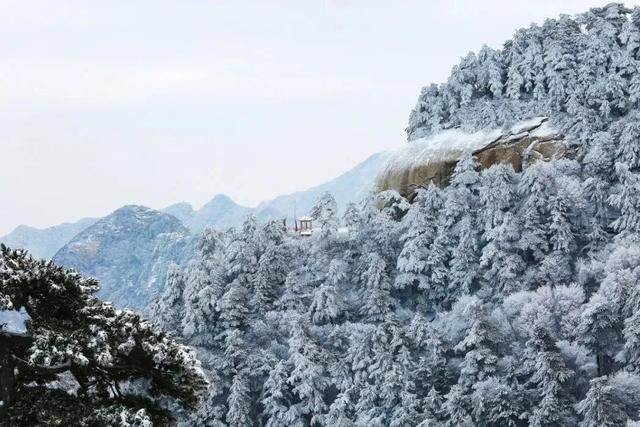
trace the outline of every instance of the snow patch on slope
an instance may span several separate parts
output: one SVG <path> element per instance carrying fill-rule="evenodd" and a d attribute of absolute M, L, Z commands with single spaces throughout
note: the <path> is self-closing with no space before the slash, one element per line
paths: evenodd
<path fill-rule="evenodd" d="M 382 176 L 389 171 L 407 169 L 417 166 L 456 160 L 460 157 L 461 153 L 468 151 L 475 152 L 483 149 L 496 142 L 509 143 L 527 137 L 545 138 L 555 136 L 559 133 L 549 124 L 546 117 L 536 117 L 516 123 L 509 130 L 499 128 L 471 133 L 458 129 L 448 129 L 435 134 L 413 140 L 394 152 L 380 174 Z"/>
<path fill-rule="evenodd" d="M 405 145 L 394 153 L 390 158 L 385 168 L 393 170 L 411 168 L 413 166 L 458 159 L 460 153 L 466 151 L 476 151 L 484 148 L 501 137 L 504 133 L 498 129 L 490 131 L 483 131 L 472 133 L 467 133 L 458 129 L 449 129 L 436 134 L 414 140 Z"/>

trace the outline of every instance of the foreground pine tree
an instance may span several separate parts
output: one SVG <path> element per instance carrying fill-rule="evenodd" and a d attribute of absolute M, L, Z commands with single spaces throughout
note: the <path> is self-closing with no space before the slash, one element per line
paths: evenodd
<path fill-rule="evenodd" d="M 187 407 L 197 404 L 199 394 L 206 384 L 198 362 L 189 350 L 176 342 L 137 314 L 118 310 L 94 297 L 99 286 L 95 280 L 82 277 L 73 271 L 60 268 L 49 262 L 35 260 L 24 251 L 12 250 L 0 244 L 0 312 L 19 311 L 28 315 L 24 333 L 0 327 L 0 426 L 19 426 L 60 425 L 64 426 L 165 425 L 168 421 L 167 411 L 158 405 L 161 398 L 169 405 L 181 404 Z"/>

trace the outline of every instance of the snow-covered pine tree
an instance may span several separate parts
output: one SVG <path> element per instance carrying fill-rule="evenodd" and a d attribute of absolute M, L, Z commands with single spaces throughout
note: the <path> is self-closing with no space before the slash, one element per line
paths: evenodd
<path fill-rule="evenodd" d="M 464 357 L 460 364 L 458 382 L 463 392 L 470 393 L 472 388 L 475 383 L 482 381 L 495 374 L 498 362 L 498 358 L 495 352 L 500 340 L 497 329 L 490 322 L 481 301 L 471 296 L 468 300 L 461 300 L 464 305 L 463 312 L 467 319 L 468 325 L 460 342 L 455 345 L 453 349 Z"/>
<path fill-rule="evenodd" d="M 262 404 L 264 408 L 262 416 L 264 420 L 264 425 L 268 427 L 277 427 L 283 425 L 288 421 L 287 413 L 289 409 L 296 401 L 287 382 L 289 374 L 289 369 L 286 361 L 280 360 L 270 371 L 268 377 L 265 381 L 263 389 Z"/>
<path fill-rule="evenodd" d="M 407 291 L 411 297 L 417 298 L 418 289 L 426 289 L 429 272 L 428 263 L 430 249 L 437 235 L 437 222 L 438 214 L 442 206 L 441 191 L 431 184 L 427 189 L 420 189 L 417 193 L 413 203 L 412 208 L 402 221 L 406 230 L 401 237 L 404 244 L 397 261 L 397 269 L 399 273 L 394 283 L 396 289 Z"/>
<path fill-rule="evenodd" d="M 589 390 L 585 398 L 576 405 L 577 412 L 582 415 L 583 419 L 580 423 L 580 427 L 611 427 L 624 425 L 628 419 L 626 413 L 622 410 L 621 405 L 611 385 L 608 384 L 609 380 L 607 377 L 598 377 L 591 380 Z"/>
<path fill-rule="evenodd" d="M 224 293 L 224 268 L 223 261 L 225 250 L 225 239 L 220 233 L 210 230 L 206 230 L 198 244 L 198 250 L 195 257 L 184 270 L 185 281 L 185 288 L 183 294 L 184 313 L 174 313 L 174 316 L 182 316 L 182 336 L 188 339 L 190 344 L 194 345 L 211 344 L 219 331 L 217 319 L 218 320 L 217 304 Z M 165 292 L 170 292 L 167 288 Z"/>
<path fill-rule="evenodd" d="M 471 397 L 472 405 L 472 415 L 476 425 L 493 425 L 516 426 L 521 422 L 521 415 L 524 411 L 524 407 L 521 396 L 511 387 L 505 381 L 501 380 L 494 376 L 491 376 L 484 380 L 478 382 L 473 385 L 474 390 Z"/>
<path fill-rule="evenodd" d="M 446 220 L 446 230 L 440 230 L 448 233 L 452 245 L 449 249 L 451 255 L 447 287 L 447 303 L 450 304 L 463 294 L 475 290 L 479 266 L 479 254 L 477 218 L 479 203 L 479 195 L 480 175 L 477 170 L 478 164 L 472 153 L 467 151 L 462 156 L 457 163 L 452 175 L 447 197 L 445 201 L 443 215 Z"/>
<path fill-rule="evenodd" d="M 406 332 L 411 342 L 411 352 L 416 361 L 414 379 L 418 393 L 425 396 L 432 391 L 438 393 L 446 390 L 450 381 L 450 377 L 447 366 L 446 350 L 441 333 L 442 332 L 435 328 L 429 320 L 419 312 L 417 312 L 408 326 Z"/>
<path fill-rule="evenodd" d="M 352 202 L 347 204 L 345 211 L 343 215 L 343 223 L 348 229 L 350 233 L 355 233 L 361 225 L 363 220 L 362 216 L 360 211 L 355 203 Z"/>
<path fill-rule="evenodd" d="M 569 379 L 574 375 L 573 371 L 567 366 L 557 346 L 547 331 L 540 326 L 534 325 L 530 338 L 527 343 L 523 370 L 530 375 L 528 383 L 532 391 L 530 404 L 531 412 L 528 421 L 531 426 L 555 426 L 574 425 L 576 421 L 573 406 L 572 396 L 567 387 Z"/>
<path fill-rule="evenodd" d="M 332 285 L 324 284 L 315 290 L 313 300 L 309 309 L 309 313 L 313 322 L 317 324 L 321 324 L 334 321 L 341 315 L 342 309 L 340 299 L 335 289 Z"/>
<path fill-rule="evenodd" d="M 265 248 L 260 257 L 255 275 L 252 277 L 253 281 L 253 294 L 251 297 L 251 304 L 254 310 L 263 312 L 272 308 L 274 302 L 283 291 L 285 281 L 290 269 L 292 259 L 290 250 L 284 238 L 285 231 L 279 222 L 269 221 L 265 225 L 261 231 L 261 235 L 264 240 L 262 246 Z"/>
<path fill-rule="evenodd" d="M 94 297 L 100 285 L 93 279 L 84 278 L 72 270 L 65 270 L 49 262 L 35 260 L 25 252 L 0 245 L 0 313 L 7 310 L 24 311 L 29 317 L 25 332 L 14 332 L 0 327 L 0 425 L 32 425 L 39 422 L 48 425 L 70 425 L 80 423 L 107 425 L 117 419 L 116 414 L 121 414 L 123 422 L 137 420 L 145 425 L 168 422 L 157 404 L 159 398 L 172 399 L 188 406 L 196 405 L 206 383 L 198 361 L 190 350 L 174 341 L 153 324 L 131 311 L 120 311 Z M 59 375 L 70 376 L 78 388 L 76 394 L 68 394 L 59 381 Z M 143 381 L 139 387 L 124 388 L 125 382 Z"/>
<path fill-rule="evenodd" d="M 607 132 L 599 132 L 592 139 L 589 150 L 583 158 L 584 170 L 588 176 L 583 183 L 584 193 L 588 201 L 587 208 L 583 212 L 584 222 L 588 224 L 588 241 L 589 251 L 593 253 L 599 251 L 610 238 L 610 208 L 607 199 L 611 186 L 609 182 L 610 171 L 613 167 L 613 154 L 615 147 L 611 134 Z"/>
<path fill-rule="evenodd" d="M 572 266 L 573 253 L 576 247 L 575 241 L 575 237 L 570 217 L 571 213 L 571 207 L 566 193 L 557 193 L 550 201 L 549 235 L 548 239 L 551 246 L 551 252 L 545 257 L 540 266 L 538 278 L 540 284 L 566 284 L 571 282 L 573 265 Z"/>
<path fill-rule="evenodd" d="M 519 247 L 521 235 L 521 227 L 516 217 L 510 212 L 506 212 L 499 225 L 486 232 L 484 237 L 487 243 L 482 250 L 480 264 L 484 271 L 483 279 L 488 292 L 497 298 L 523 289 L 525 285 L 522 278 L 526 265 L 520 254 Z"/>
<path fill-rule="evenodd" d="M 430 248 L 429 254 L 426 261 L 427 265 L 428 275 L 422 287 L 424 291 L 424 298 L 428 306 L 440 308 L 446 305 L 447 297 L 448 280 L 451 243 L 451 237 L 444 219 L 440 217 L 437 224 L 437 234 Z"/>
<path fill-rule="evenodd" d="M 609 196 L 609 203 L 619 211 L 619 216 L 611 223 L 611 227 L 618 232 L 627 232 L 636 233 L 640 231 L 640 175 L 630 171 L 627 165 L 623 163 L 616 163 L 616 171 L 620 184 L 617 192 Z"/>
<path fill-rule="evenodd" d="M 183 295 L 185 287 L 185 280 L 183 271 L 175 264 L 171 264 L 168 268 L 165 290 L 152 306 L 152 315 L 158 324 L 167 331 L 180 334 L 182 325 L 182 318 L 184 314 L 184 304 Z"/>
<path fill-rule="evenodd" d="M 226 421 L 230 427 L 248 427 L 254 425 L 255 416 L 252 416 L 251 411 L 250 391 L 247 377 L 243 373 L 239 373 L 234 376 L 227 401 L 228 401 L 228 411 L 226 415 Z"/>
<path fill-rule="evenodd" d="M 311 217 L 316 220 L 320 227 L 320 238 L 324 240 L 329 239 L 336 235 L 338 229 L 337 208 L 337 203 L 334 198 L 329 192 L 325 192 L 316 202 L 310 213 Z"/>
<path fill-rule="evenodd" d="M 390 284 L 387 270 L 387 266 L 383 258 L 375 253 L 371 253 L 366 256 L 364 270 L 361 275 L 361 279 L 363 286 L 361 292 L 361 297 L 363 302 L 362 309 L 362 313 L 367 320 L 375 322 L 383 320 L 386 314 L 392 310 L 394 304 L 390 292 Z"/>
<path fill-rule="evenodd" d="M 298 402 L 290 407 L 288 412 L 294 411 L 297 415 L 295 420 L 287 420 L 294 425 L 301 422 L 305 425 L 319 425 L 328 408 L 324 398 L 325 393 L 329 385 L 328 375 L 325 369 L 322 351 L 313 341 L 306 330 L 309 326 L 300 320 L 293 320 L 291 335 L 288 342 L 289 348 L 289 356 L 288 363 L 291 367 L 288 380 L 292 392 L 297 398 Z"/>
<path fill-rule="evenodd" d="M 612 125 L 611 130 L 618 142 L 616 157 L 616 161 L 626 164 L 631 171 L 638 172 L 640 169 L 640 148 L 638 142 L 640 138 L 640 126 L 637 121 L 640 120 L 640 113 L 635 111 L 616 122 Z"/>
<path fill-rule="evenodd" d="M 460 295 L 469 294 L 477 290 L 478 286 L 478 276 L 480 268 L 479 261 L 479 244 L 477 240 L 477 229 L 471 216 L 466 216 L 459 222 L 459 230 L 458 243 L 453 249 L 451 253 L 450 271 L 449 278 L 450 282 L 447 297 L 450 303 L 456 300 Z"/>
<path fill-rule="evenodd" d="M 503 164 L 498 164 L 490 167 L 482 171 L 479 187 L 479 228 L 485 233 L 502 223 L 505 213 L 514 210 L 516 201 L 516 188 L 517 178 L 512 166 Z"/>
<path fill-rule="evenodd" d="M 469 406 L 469 397 L 465 395 L 464 387 L 455 383 L 451 388 L 445 397 L 445 400 L 442 407 L 446 420 L 444 425 L 448 427 L 454 427 L 458 426 L 463 427 L 470 427 L 474 425 L 471 415 L 468 410 Z"/>

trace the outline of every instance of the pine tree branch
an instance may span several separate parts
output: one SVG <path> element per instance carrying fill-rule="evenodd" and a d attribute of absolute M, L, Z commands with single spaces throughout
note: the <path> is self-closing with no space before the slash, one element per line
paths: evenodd
<path fill-rule="evenodd" d="M 68 359 L 65 363 L 49 366 L 44 365 L 32 364 L 14 355 L 12 355 L 13 360 L 17 362 L 20 366 L 25 368 L 33 373 L 47 375 L 65 372 L 69 370 L 72 366 L 72 362 Z"/>

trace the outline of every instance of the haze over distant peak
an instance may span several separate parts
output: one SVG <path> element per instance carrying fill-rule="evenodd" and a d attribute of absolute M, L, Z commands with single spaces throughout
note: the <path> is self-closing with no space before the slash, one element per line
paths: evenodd
<path fill-rule="evenodd" d="M 65 223 L 42 229 L 32 227 L 25 225 L 18 226 L 14 231 L 0 238 L 0 241 L 10 247 L 21 248 L 27 248 L 34 257 L 49 259 L 63 246 L 77 234 L 93 224 L 99 219 L 95 218 L 84 218 L 75 222 Z"/>
<path fill-rule="evenodd" d="M 286 219 L 293 222 L 294 212 L 298 216 L 304 215 L 310 210 L 317 199 L 325 192 L 330 192 L 337 201 L 340 213 L 349 202 L 360 202 L 373 189 L 375 178 L 390 156 L 390 152 L 381 152 L 372 155 L 352 169 L 329 181 L 305 190 L 279 196 L 273 199 L 264 201 L 254 208 L 239 205 L 227 195 L 220 193 L 196 211 L 189 203 L 178 203 L 161 210 L 179 218 L 194 232 L 202 231 L 206 227 L 224 229 L 238 225 L 249 215 L 253 214 L 260 221 L 265 221 L 271 219 Z"/>
<path fill-rule="evenodd" d="M 338 204 L 339 212 L 343 211 L 345 206 L 351 202 L 358 202 L 364 199 L 369 192 L 373 190 L 373 184 L 378 173 L 383 167 L 390 156 L 390 152 L 380 152 L 372 155 L 352 169 L 329 181 L 309 189 L 279 196 L 271 200 L 260 203 L 255 210 L 259 212 L 265 209 L 270 209 L 281 212 L 289 221 L 293 218 L 294 208 L 298 217 L 309 212 L 317 199 L 325 192 L 332 193 Z"/>

